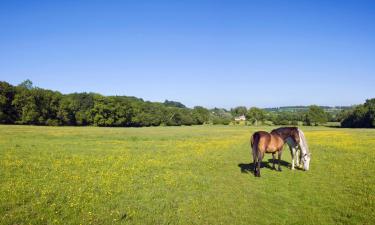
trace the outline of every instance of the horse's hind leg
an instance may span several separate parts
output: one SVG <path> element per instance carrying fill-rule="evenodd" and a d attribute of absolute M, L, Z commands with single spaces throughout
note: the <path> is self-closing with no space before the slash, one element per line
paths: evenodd
<path fill-rule="evenodd" d="M 258 156 L 257 169 L 256 176 L 258 177 L 262 176 L 260 174 L 260 168 L 263 157 L 264 154 L 260 152 L 259 151 Z"/>
<path fill-rule="evenodd" d="M 256 177 L 257 173 L 257 154 L 255 148 L 254 150 L 254 146 L 252 150 L 253 162 L 253 168 L 254 174 Z"/>
<path fill-rule="evenodd" d="M 273 161 L 272 162 L 273 164 L 272 169 L 276 170 L 275 165 L 275 153 L 272 153 Z"/>
<path fill-rule="evenodd" d="M 281 166 L 281 160 L 282 150 L 281 148 L 278 152 L 278 171 L 282 171 Z"/>
<path fill-rule="evenodd" d="M 256 177 L 257 173 L 257 163 L 256 156 L 254 153 L 253 158 L 253 166 L 254 174 Z"/>

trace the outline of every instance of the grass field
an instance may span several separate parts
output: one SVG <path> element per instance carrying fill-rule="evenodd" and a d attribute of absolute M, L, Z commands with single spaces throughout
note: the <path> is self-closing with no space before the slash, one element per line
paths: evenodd
<path fill-rule="evenodd" d="M 365 129 L 343 129 L 319 127 L 303 127 L 312 153 L 310 172 L 292 171 L 285 164 L 281 173 L 266 167 L 262 168 L 262 178 L 257 178 L 247 171 L 250 162 L 249 137 L 256 129 L 269 130 L 273 127 L 213 126 L 137 128 L 57 127 L 0 126 L 0 224 L 7 224 L 375 224 L 375 130 Z M 289 150 L 285 149 L 282 160 L 291 163 Z M 263 162 L 268 162 L 271 156 L 267 155 Z"/>

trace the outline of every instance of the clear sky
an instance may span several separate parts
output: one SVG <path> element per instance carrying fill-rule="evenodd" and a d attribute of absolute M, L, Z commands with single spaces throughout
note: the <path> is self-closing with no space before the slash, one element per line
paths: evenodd
<path fill-rule="evenodd" d="M 95 92 L 107 95 L 130 95 L 152 101 L 177 100 L 189 106 L 200 105 L 207 107 L 215 106 L 228 108 L 240 105 L 266 107 L 292 105 L 347 105 L 363 103 L 366 98 L 375 97 L 375 1 L 326 1 L 233 0 L 223 1 L 216 0 L 164 1 L 125 0 L 121 1 L 0 1 L 0 79 L 15 85 L 29 78 L 36 86 L 65 93 L 78 92 Z"/>

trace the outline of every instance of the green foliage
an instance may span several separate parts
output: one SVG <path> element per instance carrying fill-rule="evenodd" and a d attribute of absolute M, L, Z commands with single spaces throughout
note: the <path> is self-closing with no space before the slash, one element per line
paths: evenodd
<path fill-rule="evenodd" d="M 242 115 L 246 115 L 247 113 L 247 108 L 244 106 L 240 106 L 236 107 L 232 109 L 231 108 L 231 113 L 233 117 L 237 117 Z"/>
<path fill-rule="evenodd" d="M 266 115 L 265 111 L 256 107 L 252 107 L 247 111 L 246 115 L 248 120 L 253 124 L 258 125 L 258 121 L 264 122 Z"/>
<path fill-rule="evenodd" d="M 372 100 L 367 102 L 364 106 L 351 110 L 340 112 L 335 108 L 311 106 L 308 111 L 304 111 L 305 107 L 284 108 L 278 111 L 274 109 L 267 111 L 254 107 L 248 109 L 243 106 L 235 107 L 229 111 L 216 108 L 209 110 L 201 106 L 197 106 L 191 109 L 179 102 L 166 100 L 162 103 L 149 102 L 135 97 L 121 96 L 104 96 L 93 93 L 76 93 L 64 95 L 58 92 L 34 87 L 29 79 L 14 87 L 6 82 L 0 82 L 0 123 L 11 124 L 51 125 L 84 126 L 90 125 L 110 127 L 170 126 L 213 124 L 229 125 L 235 116 L 246 115 L 250 123 L 257 125 L 259 121 L 271 121 L 275 125 L 296 125 L 300 120 L 309 125 L 316 125 L 331 121 L 343 121 L 344 126 L 351 127 L 374 127 L 374 105 Z M 333 110 L 332 113 L 327 113 L 322 109 Z"/>
<path fill-rule="evenodd" d="M 15 122 L 16 118 L 16 113 L 15 109 L 12 105 L 13 100 L 16 92 L 14 87 L 12 86 L 8 83 L 4 82 L 0 82 L 0 123 L 11 124 Z"/>
<path fill-rule="evenodd" d="M 108 127 L 127 127 L 131 126 L 136 127 L 165 125 L 172 126 L 202 124 L 210 122 L 210 112 L 205 108 L 198 106 L 193 109 L 186 108 L 182 103 L 167 100 L 163 103 L 157 103 L 145 101 L 134 97 L 120 96 L 104 96 L 93 93 L 77 93 L 65 95 L 52 91 L 34 87 L 31 81 L 27 80 L 15 87 L 5 82 L 0 82 L 0 123 L 9 123 L 58 126 L 56 125 L 83 126 L 90 125 Z"/>
<path fill-rule="evenodd" d="M 78 126 L 93 124 L 93 119 L 91 116 L 91 110 L 94 106 L 94 99 L 99 97 L 101 95 L 90 93 L 76 93 L 70 94 L 65 96 L 60 103 L 59 113 L 59 117 L 64 125 L 70 125 L 80 125 Z"/>
<path fill-rule="evenodd" d="M 31 80 L 28 79 L 24 81 L 18 85 L 18 87 L 23 88 L 29 90 L 31 90 L 33 88 L 33 84 Z"/>
<path fill-rule="evenodd" d="M 200 125 L 206 123 L 208 123 L 210 118 L 210 112 L 206 108 L 199 106 L 194 107 L 194 108 L 192 112 L 192 116 L 195 122 L 195 124 L 199 124 Z"/>
<path fill-rule="evenodd" d="M 342 117 L 343 117 L 341 124 L 342 127 L 363 128 L 371 128 L 375 127 L 375 98 L 371 98 L 373 99 L 369 99 L 362 105 L 357 106 L 354 110 L 344 112 Z"/>
<path fill-rule="evenodd" d="M 210 110 L 210 123 L 214 124 L 215 125 L 220 125 L 218 124 L 225 125 L 229 125 L 232 120 L 232 114 L 225 109 L 215 108 Z"/>
<path fill-rule="evenodd" d="M 186 106 L 179 102 L 175 101 L 164 100 L 166 101 L 163 103 L 165 106 L 172 107 L 182 108 L 186 108 Z"/>
<path fill-rule="evenodd" d="M 55 92 L 38 88 L 34 88 L 28 89 L 21 85 L 21 86 L 16 87 L 16 92 L 13 99 L 12 104 L 14 108 L 15 113 L 16 117 L 16 123 L 23 124 L 46 125 L 48 119 L 54 120 L 58 120 L 58 115 L 59 107 L 62 96 L 59 92 Z"/>
<path fill-rule="evenodd" d="M 321 107 L 315 105 L 311 105 L 313 106 L 310 106 L 308 111 L 305 116 L 305 121 L 306 125 L 317 125 L 326 123 L 328 120 L 327 114 L 324 111 Z"/>
<path fill-rule="evenodd" d="M 275 125 L 291 125 L 296 126 L 299 122 L 303 122 L 306 125 L 310 125 L 325 124 L 324 120 L 325 121 L 336 122 L 341 121 L 345 112 L 350 110 L 353 107 L 335 106 L 337 107 L 319 106 L 313 106 L 311 110 L 311 106 L 307 107 L 308 106 L 285 106 L 287 107 L 271 108 L 266 108 L 266 120 L 271 121 Z M 324 112 L 323 114 L 322 109 Z"/>

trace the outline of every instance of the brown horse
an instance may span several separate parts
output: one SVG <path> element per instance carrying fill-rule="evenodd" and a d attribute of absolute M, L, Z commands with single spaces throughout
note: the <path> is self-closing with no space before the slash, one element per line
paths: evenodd
<path fill-rule="evenodd" d="M 308 149 L 306 140 L 302 131 L 296 127 L 283 127 L 271 131 L 270 133 L 263 131 L 258 131 L 253 134 L 251 138 L 251 145 L 253 158 L 254 168 L 254 175 L 260 177 L 260 165 L 265 153 L 272 153 L 273 159 L 273 169 L 275 169 L 275 153 L 278 153 L 278 170 L 281 171 L 281 158 L 283 147 L 283 145 L 287 142 L 291 150 L 293 160 L 293 164 L 292 169 L 294 169 L 294 158 L 297 147 L 298 148 L 299 146 L 303 154 L 302 161 L 304 164 L 304 169 L 307 170 L 309 169 L 310 155 Z"/>
<path fill-rule="evenodd" d="M 280 164 L 283 147 L 284 143 L 285 143 L 281 136 L 278 133 L 274 132 L 269 133 L 264 131 L 257 131 L 252 135 L 251 140 L 251 144 L 253 157 L 254 171 L 254 175 L 258 177 L 260 177 L 260 165 L 265 153 L 272 153 L 273 159 L 273 169 L 275 169 L 275 153 L 278 153 L 278 170 L 281 171 L 281 167 Z"/>

